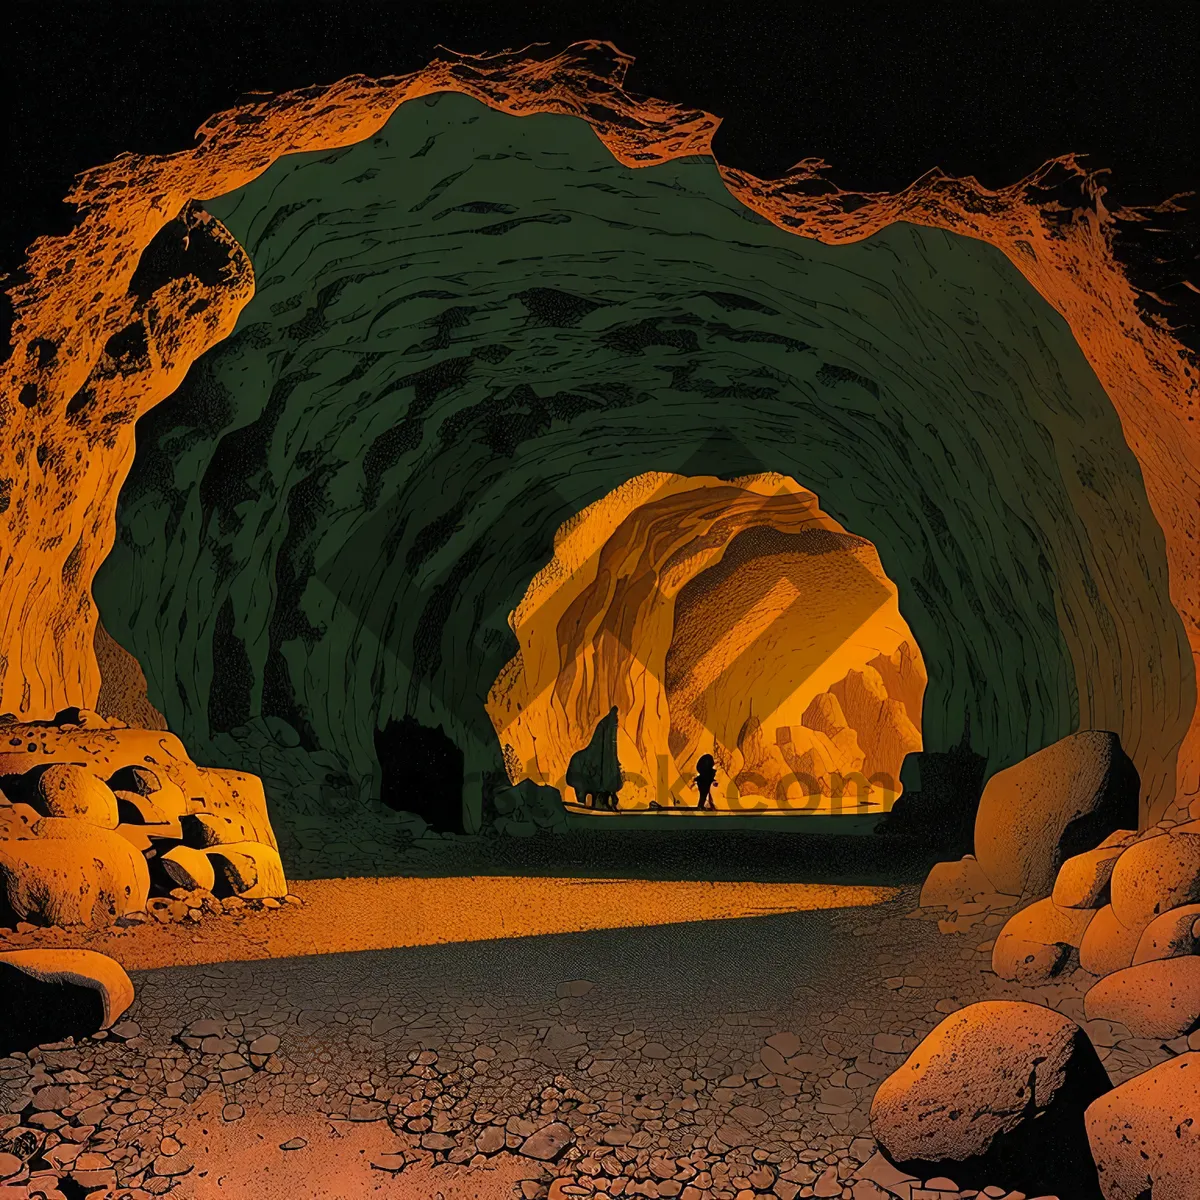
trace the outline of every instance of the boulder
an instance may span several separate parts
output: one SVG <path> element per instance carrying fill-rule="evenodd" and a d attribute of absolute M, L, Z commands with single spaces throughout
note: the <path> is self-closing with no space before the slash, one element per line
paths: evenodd
<path fill-rule="evenodd" d="M 871 1107 L 871 1130 L 891 1163 L 924 1179 L 939 1175 L 953 1178 L 960 1187 L 983 1188 L 1002 1178 L 1006 1185 L 1037 1195 L 1054 1192 L 1088 1200 L 1099 1195 L 1084 1124 L 1084 1109 L 1110 1088 L 1110 1081 L 1093 1047 L 1079 1025 L 1052 1010 L 1028 1003 L 991 1001 L 971 1005 L 944 1019 L 918 1046 L 903 1065 L 880 1085 Z"/>
<path fill-rule="evenodd" d="M 1190 904 L 1167 912 L 1154 919 L 1141 935 L 1133 956 L 1133 965 L 1160 959 L 1200 953 L 1200 904 Z"/>
<path fill-rule="evenodd" d="M 1138 930 L 1130 930 L 1119 921 L 1110 904 L 1099 910 L 1088 925 L 1079 946 L 1079 960 L 1081 968 L 1095 975 L 1105 975 L 1129 966 L 1140 936 Z"/>
<path fill-rule="evenodd" d="M 1169 1060 L 1137 1076 L 1094 1101 L 1086 1112 L 1087 1131 L 1105 1200 L 1196 1200 L 1200 1195 L 1200 1053 L 1188 1053 Z"/>
<path fill-rule="evenodd" d="M 1097 846 L 1109 833 L 1137 824 L 1139 785 L 1138 772 L 1123 751 L 1116 733 L 1088 730 L 1068 736 L 991 777 L 984 789 L 975 821 L 975 851 L 984 872 L 1000 892 L 1041 896 L 1050 895 L 1059 869 L 1068 858 Z"/>
<path fill-rule="evenodd" d="M 37 778 L 37 793 L 43 809 L 48 816 L 78 819 L 106 829 L 114 829 L 118 823 L 118 810 L 116 797 L 108 786 L 83 766 L 70 763 L 55 763 L 46 768 Z"/>
<path fill-rule="evenodd" d="M 215 872 L 212 860 L 205 851 L 182 845 L 173 847 L 161 856 L 162 865 L 168 876 L 176 886 L 191 891 L 199 889 L 211 892 L 215 885 Z"/>
<path fill-rule="evenodd" d="M 287 893 L 287 885 L 278 852 L 271 847 L 254 841 L 209 848 L 208 855 L 214 868 L 217 881 L 234 894 L 246 899 L 283 898 Z"/>
<path fill-rule="evenodd" d="M 1061 907 L 1088 909 L 1099 909 L 1109 902 L 1109 882 L 1116 862 L 1123 851 L 1123 846 L 1117 845 L 1099 847 L 1067 859 L 1059 870 L 1052 894 L 1055 903 Z"/>
<path fill-rule="evenodd" d="M 89 950 L 45 948 L 0 952 L 0 1056 L 26 1050 L 43 1043 L 87 1036 L 112 1025 L 131 1003 L 135 992 L 126 971 L 110 957 Z"/>
<path fill-rule="evenodd" d="M 1059 907 L 1051 898 L 1047 897 L 1014 914 L 1001 929 L 993 947 L 992 966 L 998 977 L 1028 985 L 1043 982 L 1057 974 L 1067 963 L 1073 949 L 1077 949 L 1094 914 L 1089 910 Z"/>
<path fill-rule="evenodd" d="M 1168 1040 L 1184 1036 L 1200 1026 L 1200 957 L 1188 956 L 1150 961 L 1118 971 L 1098 981 L 1084 996 L 1085 1013 L 1088 1020 L 1103 1019 L 1125 1025 L 1134 1037 Z"/>
<path fill-rule="evenodd" d="M 972 902 L 977 895 L 992 893 L 996 890 L 973 855 L 968 855 L 958 861 L 935 863 L 922 887 L 920 902 L 921 907 L 940 907 L 955 908 L 962 904 Z"/>
<path fill-rule="evenodd" d="M 228 845 L 257 840 L 253 835 L 252 825 L 235 813 L 223 813 L 204 810 L 185 815 L 180 822 L 183 839 L 188 846 L 199 849 L 223 845 Z"/>
<path fill-rule="evenodd" d="M 189 794 L 203 798 L 203 804 L 195 806 L 202 810 L 236 816 L 243 822 L 249 834 L 248 840 L 259 842 L 277 851 L 278 845 L 270 823 L 262 781 L 257 776 L 241 772 L 214 768 L 192 768 L 197 778 L 194 785 L 197 790 Z"/>
<path fill-rule="evenodd" d="M 71 818 L 45 818 L 34 827 L 35 838 L 0 842 L 0 884 L 10 909 L 21 919 L 53 925 L 109 924 L 126 912 L 139 911 L 145 907 L 149 889 L 149 873 L 144 856 L 120 834 Z"/>
<path fill-rule="evenodd" d="M 114 793 L 117 801 L 121 822 L 127 824 L 145 825 L 180 830 L 175 836 L 181 838 L 180 818 L 158 804 L 155 798 L 138 793 L 119 790 Z"/>
<path fill-rule="evenodd" d="M 531 822 L 538 828 L 564 828 L 568 821 L 561 794 L 556 787 L 541 785 L 528 778 L 511 787 L 498 791 L 492 800 L 498 814 L 519 823 Z"/>
<path fill-rule="evenodd" d="M 1157 915 L 1200 900 L 1200 832 L 1190 832 L 1187 824 L 1166 832 L 1156 832 L 1144 837 L 1124 850 L 1113 869 L 1111 883 L 1112 904 L 1117 916 L 1127 928 L 1143 930 Z"/>
<path fill-rule="evenodd" d="M 179 783 L 172 779 L 163 771 L 155 771 L 143 766 L 125 767 L 107 781 L 118 797 L 131 793 L 141 797 L 156 810 L 164 814 L 166 819 L 178 819 L 188 810 L 187 797 Z"/>
<path fill-rule="evenodd" d="M 97 777 L 108 779 L 121 768 L 143 766 L 187 777 L 188 773 L 197 771 L 177 737 L 165 731 L 138 729 L 89 728 L 70 725 L 59 727 L 34 722 L 11 726 L 14 736 L 20 736 L 20 747 L 0 751 L 0 776 L 20 775 L 51 762 L 89 763 Z"/>

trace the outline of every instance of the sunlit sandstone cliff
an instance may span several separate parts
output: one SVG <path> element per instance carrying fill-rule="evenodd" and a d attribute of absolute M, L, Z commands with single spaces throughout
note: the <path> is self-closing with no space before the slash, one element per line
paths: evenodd
<path fill-rule="evenodd" d="M 511 620 L 521 649 L 499 677 L 487 704 L 514 783 L 526 777 L 564 792 L 569 761 L 612 705 L 619 711 L 618 753 L 627 784 L 620 793 L 623 808 L 693 804 L 690 770 L 700 754 L 713 754 L 723 777 L 714 797 L 718 808 L 813 807 L 843 785 L 831 777 L 881 776 L 876 789 L 895 792 L 904 754 L 920 749 L 920 699 L 925 671 L 874 548 L 820 511 L 815 495 L 785 477 L 764 475 L 729 481 L 653 474 L 638 476 L 588 508 L 559 532 L 553 560 L 535 578 Z M 898 682 L 903 669 L 907 702 L 891 700 L 872 660 L 880 660 Z M 821 696 L 836 722 L 808 713 Z"/>

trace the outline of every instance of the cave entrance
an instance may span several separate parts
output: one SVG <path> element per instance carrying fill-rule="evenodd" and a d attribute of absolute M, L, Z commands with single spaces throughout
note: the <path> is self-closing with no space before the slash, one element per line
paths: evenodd
<path fill-rule="evenodd" d="M 787 477 L 767 473 L 733 480 L 653 473 L 637 476 L 590 506 L 558 531 L 553 559 L 534 579 L 509 619 L 521 648 L 490 689 L 488 707 L 511 781 L 556 786 L 570 812 L 611 815 L 588 805 L 588 792 L 609 792 L 603 781 L 588 783 L 590 764 L 609 761 L 614 745 L 620 773 L 618 812 L 707 819 L 738 814 L 791 816 L 886 812 L 900 793 L 900 767 L 905 755 L 921 749 L 921 707 L 927 677 L 919 647 L 900 611 L 897 588 L 884 571 L 875 547 L 821 511 L 816 495 Z M 704 754 L 716 763 L 710 810 L 701 812 L 695 777 Z"/>
<path fill-rule="evenodd" d="M 380 799 L 391 808 L 417 814 L 436 832 L 464 833 L 463 813 L 464 753 L 439 727 L 426 727 L 409 714 L 400 720 L 390 719 L 384 728 L 375 730 L 374 739 L 381 777 Z"/>

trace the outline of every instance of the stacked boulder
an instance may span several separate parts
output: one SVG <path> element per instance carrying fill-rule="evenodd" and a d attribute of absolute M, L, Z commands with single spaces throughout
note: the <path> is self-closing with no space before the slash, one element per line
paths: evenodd
<path fill-rule="evenodd" d="M 921 894 L 923 906 L 945 905 L 961 913 L 965 896 L 1022 906 L 1002 926 L 992 949 L 992 968 L 1001 978 L 1029 985 L 1040 984 L 1077 965 L 1101 978 L 1085 996 L 1087 1017 L 1119 1021 L 1138 1037 L 1169 1039 L 1184 1036 L 1200 1024 L 1200 820 L 1166 821 L 1138 833 L 1138 777 L 1114 733 L 1087 731 L 1065 738 L 991 778 L 983 792 L 975 828 L 975 856 L 935 866 Z"/>
<path fill-rule="evenodd" d="M 149 897 L 181 887 L 252 899 L 281 898 L 288 891 L 260 780 L 252 775 L 194 765 L 176 736 L 160 730 L 132 729 L 85 709 L 68 709 L 51 721 L 24 723 L 0 716 L 0 916 L 46 925 L 104 925 L 146 908 Z"/>
<path fill-rule="evenodd" d="M 992 969 L 1003 979 L 1026 985 L 1041 984 L 1077 966 L 1098 977 L 1084 996 L 1085 1017 L 1123 1024 L 1135 1038 L 1185 1042 L 1188 1052 L 1111 1090 L 1090 1070 L 1088 1086 L 1070 1101 L 1075 1145 L 1084 1126 L 1095 1168 L 1095 1193 L 1090 1166 L 1075 1166 L 1076 1178 L 1087 1177 L 1081 1195 L 1101 1194 L 1108 1200 L 1200 1197 L 1200 957 L 1200 810 L 1138 832 L 1139 777 L 1113 732 L 1086 731 L 1070 736 L 992 777 L 982 795 L 975 827 L 975 855 L 933 868 L 921 894 L 922 907 L 950 909 L 956 920 L 940 924 L 949 933 L 963 915 L 1016 909 L 1005 918 L 992 947 Z M 989 1012 L 986 1004 L 963 1010 L 954 1029 L 938 1027 L 880 1092 L 872 1119 L 882 1146 L 898 1162 L 957 1164 L 965 1178 L 979 1162 L 1015 1162 L 1035 1152 L 1026 1118 L 971 1140 L 970 1131 L 987 1127 L 988 1108 L 960 1106 L 976 1114 L 966 1125 L 954 1120 L 937 1141 L 939 1125 L 919 1096 L 957 1094 L 966 1085 L 944 1076 L 943 1057 L 959 1072 L 984 1072 L 999 1097 L 1003 1081 L 1025 1073 L 1031 1046 L 1040 1065 L 1056 1061 L 1041 1043 L 1065 1038 L 1086 1058 L 1073 1023 L 1047 1009 L 1020 1004 L 1035 1013 Z M 947 1055 L 942 1044 L 962 1047 L 962 1056 Z"/>

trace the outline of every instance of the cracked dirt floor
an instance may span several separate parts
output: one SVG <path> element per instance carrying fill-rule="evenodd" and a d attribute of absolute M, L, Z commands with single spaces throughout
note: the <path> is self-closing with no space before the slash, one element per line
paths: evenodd
<path fill-rule="evenodd" d="M 964 1195 L 949 1181 L 907 1181 L 882 1168 L 866 1118 L 874 1089 L 947 1011 L 982 998 L 1021 998 L 1047 1003 L 1082 1021 L 1083 972 L 1035 989 L 1004 983 L 991 974 L 987 927 L 947 937 L 931 921 L 910 918 L 916 895 L 907 889 L 885 904 L 382 950 L 172 967 L 135 972 L 136 1003 L 108 1037 L 0 1060 L 0 1153 L 14 1153 L 28 1164 L 0 1197 L 97 1195 L 264 1198 L 391 1196 L 411 1198 L 633 1196 L 747 1200 L 754 1196 L 916 1200 Z M 1088 1026 L 1116 1083 L 1169 1056 L 1173 1048 L 1131 1039 L 1121 1027 Z M 335 915 L 348 931 L 378 916 L 348 908 Z M 988 1195 L 1010 1195 L 1000 1179 Z"/>

